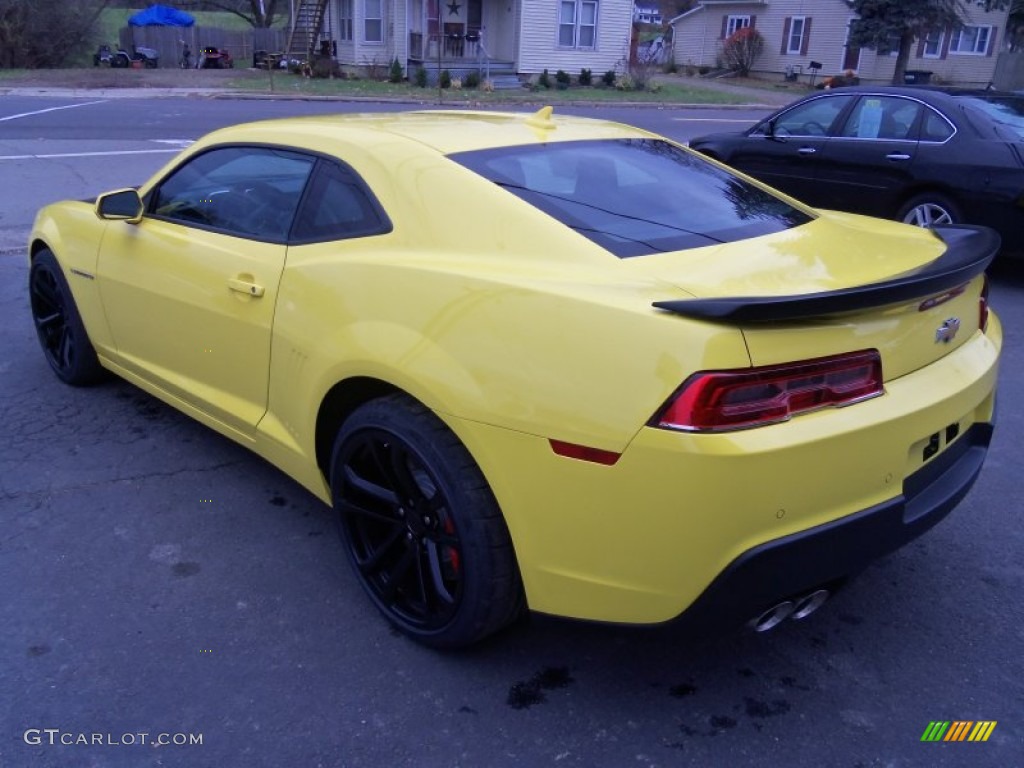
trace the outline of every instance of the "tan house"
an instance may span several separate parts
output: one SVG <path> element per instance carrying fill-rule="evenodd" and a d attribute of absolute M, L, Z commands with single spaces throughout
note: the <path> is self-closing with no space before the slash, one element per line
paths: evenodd
<path fill-rule="evenodd" d="M 396 57 L 409 73 L 421 66 L 428 69 L 446 68 L 455 76 L 469 70 L 486 68 L 491 72 L 526 74 L 562 69 L 575 76 L 585 67 L 598 75 L 610 69 L 622 69 L 629 50 L 634 0 L 322 0 L 312 3 L 298 2 L 297 19 L 305 8 L 314 13 L 319 5 L 322 18 L 314 44 L 343 64 L 387 66 Z"/>
<path fill-rule="evenodd" d="M 803 81 L 853 71 L 863 83 L 890 84 L 894 73 L 896 54 L 878 54 L 875 50 L 852 47 L 847 44 L 849 24 L 857 16 L 845 0 L 704 0 L 691 10 L 669 21 L 674 31 L 673 55 L 678 66 L 717 66 L 724 40 L 739 29 L 748 26 L 759 31 L 765 42 L 764 50 L 755 63 L 752 74 L 763 77 L 790 75 Z M 996 54 L 1001 48 L 1008 15 L 1007 10 L 988 12 L 968 3 L 966 11 L 969 22 L 961 28 L 934 30 L 926 39 L 915 41 L 907 67 L 908 72 L 930 72 L 936 80 L 959 85 L 984 86 L 993 80 L 996 64 Z M 810 69 L 812 62 L 820 64 L 820 69 Z"/>

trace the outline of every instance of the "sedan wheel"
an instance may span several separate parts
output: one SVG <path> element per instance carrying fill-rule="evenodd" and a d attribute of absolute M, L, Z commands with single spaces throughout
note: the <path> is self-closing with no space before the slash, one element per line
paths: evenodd
<path fill-rule="evenodd" d="M 903 207 L 898 215 L 899 219 L 906 223 L 922 227 L 927 227 L 944 224 L 954 224 L 961 220 L 958 210 L 951 201 L 941 195 L 922 195 L 912 199 Z"/>
<path fill-rule="evenodd" d="M 332 464 L 332 492 L 343 538 L 359 579 L 374 603 L 398 629 L 419 641 L 435 647 L 450 648 L 468 645 L 501 628 L 522 611 L 522 592 L 510 538 L 497 504 L 477 466 L 457 438 L 426 408 L 403 396 L 391 396 L 363 405 L 346 420 L 336 439 Z"/>
<path fill-rule="evenodd" d="M 93 383 L 101 378 L 103 372 L 88 336 L 63 273 L 52 252 L 44 250 L 37 254 L 32 263 L 29 280 L 31 310 L 38 337 L 48 363 L 59 378 L 68 384 L 81 385 Z"/>

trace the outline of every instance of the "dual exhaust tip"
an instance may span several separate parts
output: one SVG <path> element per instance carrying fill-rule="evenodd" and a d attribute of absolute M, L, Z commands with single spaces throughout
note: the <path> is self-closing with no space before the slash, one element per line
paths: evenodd
<path fill-rule="evenodd" d="M 751 620 L 748 625 L 756 632 L 765 632 L 774 628 L 787 619 L 800 620 L 805 618 L 816 611 L 827 601 L 831 594 L 827 589 L 818 589 L 798 598 L 783 601 L 769 608 Z"/>

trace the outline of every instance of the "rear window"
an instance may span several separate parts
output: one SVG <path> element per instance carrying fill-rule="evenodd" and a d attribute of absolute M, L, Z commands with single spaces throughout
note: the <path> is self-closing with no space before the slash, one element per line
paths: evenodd
<path fill-rule="evenodd" d="M 516 195 L 620 257 L 631 257 L 725 243 L 778 232 L 809 222 L 811 217 L 771 194 L 720 169 L 705 160 L 659 139 L 631 139 L 571 142 L 501 148 L 454 154 L 450 158 Z"/>
<path fill-rule="evenodd" d="M 1024 97 L 1000 96 L 983 97 L 979 96 L 960 97 L 961 101 L 986 114 L 996 122 L 1010 129 L 1018 139 L 1024 139 Z"/>

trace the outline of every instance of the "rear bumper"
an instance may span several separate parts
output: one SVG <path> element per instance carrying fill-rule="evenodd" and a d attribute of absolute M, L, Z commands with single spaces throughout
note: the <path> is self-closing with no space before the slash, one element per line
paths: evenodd
<path fill-rule="evenodd" d="M 897 549 L 922 534 L 941 520 L 962 500 L 977 479 L 985 459 L 993 431 L 992 424 L 976 424 L 950 447 L 904 481 L 902 494 L 884 503 L 840 519 L 756 546 L 737 557 L 677 620 L 703 627 L 736 624 L 752 619 L 779 602 L 806 594 L 816 589 L 833 587 L 879 558 Z"/>
<path fill-rule="evenodd" d="M 644 427 L 613 467 L 556 455 L 545 438 L 474 421 L 451 419 L 449 423 L 480 465 L 505 515 L 532 611 L 613 623 L 660 624 L 689 615 L 731 614 L 734 621 L 748 620 L 773 602 L 859 570 L 873 558 L 897 548 L 939 520 L 967 492 L 986 453 L 987 434 L 994 419 L 995 390 L 1002 335 L 997 315 L 992 313 L 987 334 L 978 333 L 945 357 L 887 383 L 885 395 L 847 408 L 825 409 L 765 428 L 715 434 L 694 434 Z"/>

